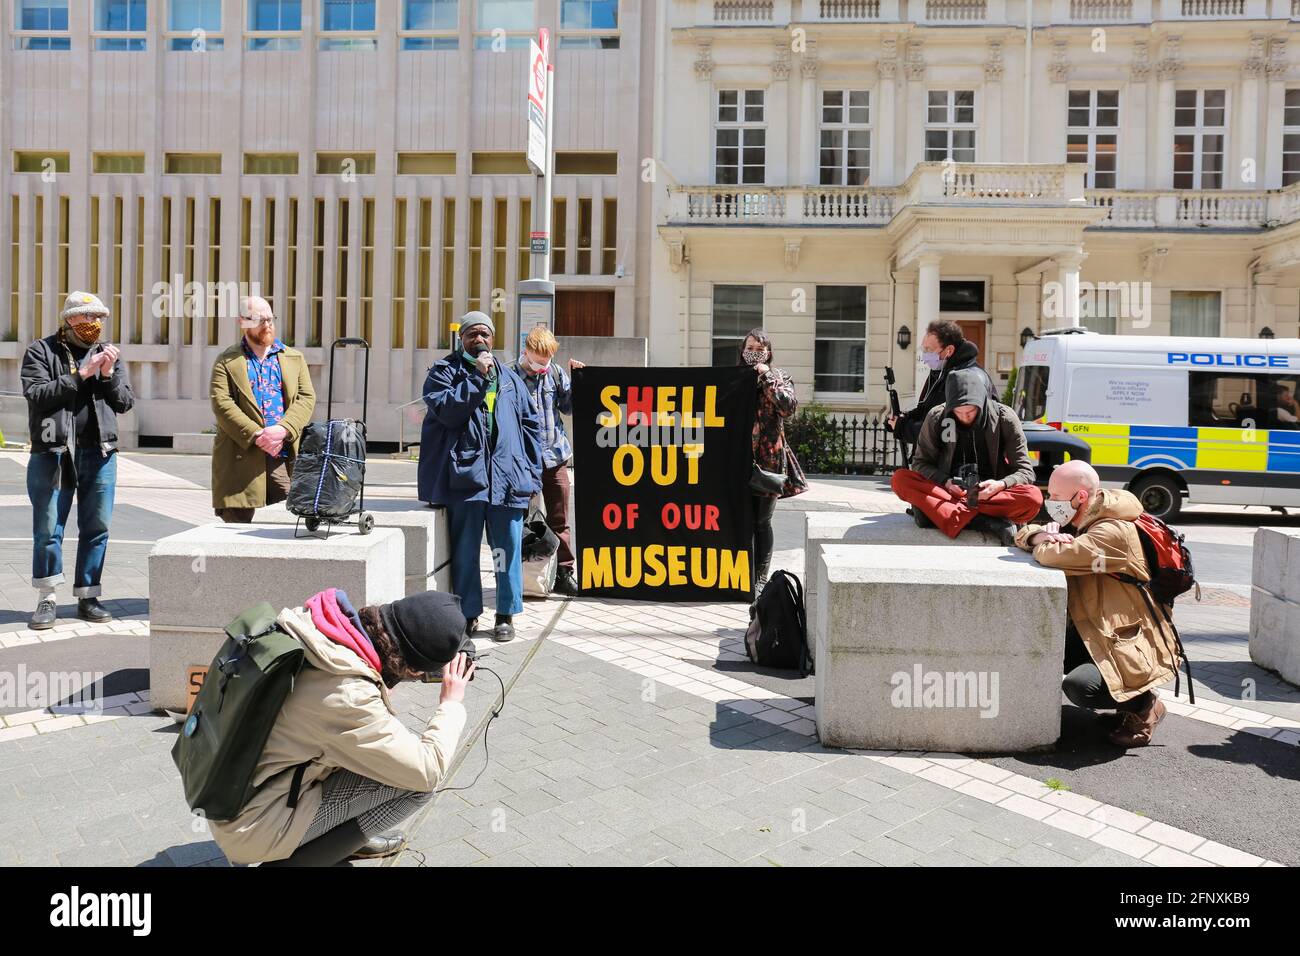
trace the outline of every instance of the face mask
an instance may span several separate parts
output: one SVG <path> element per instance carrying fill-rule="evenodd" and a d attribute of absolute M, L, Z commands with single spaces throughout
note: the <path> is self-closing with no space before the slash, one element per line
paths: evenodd
<path fill-rule="evenodd" d="M 923 363 L 932 370 L 936 371 L 941 369 L 944 363 L 944 359 L 936 352 L 923 351 L 921 355 Z"/>
<path fill-rule="evenodd" d="M 100 338 L 103 328 L 103 323 L 100 319 L 75 325 L 69 322 L 67 328 L 72 338 L 79 343 L 86 345 L 92 345 Z"/>
<path fill-rule="evenodd" d="M 747 365 L 753 366 L 762 363 L 766 357 L 767 353 L 765 349 L 761 350 L 744 350 L 742 353 L 742 358 Z"/>
<path fill-rule="evenodd" d="M 1066 525 L 1072 520 L 1077 509 L 1074 505 L 1073 498 L 1064 501 L 1049 499 L 1044 500 L 1044 506 L 1050 518 L 1059 525 Z"/>
<path fill-rule="evenodd" d="M 523 360 L 526 368 L 535 373 L 539 374 L 543 374 L 549 371 L 550 365 L 549 361 L 544 364 L 535 363 L 532 359 L 525 355 Z"/>

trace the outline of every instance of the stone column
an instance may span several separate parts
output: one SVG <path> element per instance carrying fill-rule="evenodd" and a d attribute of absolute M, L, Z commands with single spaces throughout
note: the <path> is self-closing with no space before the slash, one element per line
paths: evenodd
<path fill-rule="evenodd" d="M 1070 327 L 1078 327 L 1080 323 L 1079 294 L 1079 277 L 1082 254 L 1069 254 L 1055 257 L 1055 261 L 1058 267 L 1058 280 L 1060 284 L 1063 310 L 1063 325 Z"/>
<path fill-rule="evenodd" d="M 1148 181 L 1148 131 L 1148 102 L 1150 90 L 1149 80 L 1151 72 L 1148 41 L 1138 39 L 1134 44 L 1134 55 L 1129 67 L 1129 81 L 1121 96 L 1121 122 L 1126 130 L 1133 131 L 1126 139 L 1120 161 L 1116 184 L 1118 188 L 1141 189 Z"/>
<path fill-rule="evenodd" d="M 1180 36 L 1170 36 L 1165 41 L 1163 50 L 1164 56 L 1157 66 L 1158 87 L 1156 125 L 1156 133 L 1155 182 L 1156 189 L 1173 189 L 1173 157 L 1175 84 L 1182 65 L 1179 55 Z"/>
<path fill-rule="evenodd" d="M 869 178 L 871 185 L 886 186 L 895 185 L 897 181 L 895 172 L 896 112 L 897 40 L 891 36 L 882 40 L 882 51 L 878 66 L 879 79 L 876 97 L 871 160 L 872 167 Z"/>
<path fill-rule="evenodd" d="M 1259 115 L 1260 81 L 1265 72 L 1264 48 L 1266 37 L 1261 34 L 1251 34 L 1249 55 L 1242 63 L 1239 104 L 1236 114 L 1235 145 L 1230 154 L 1234 167 L 1225 178 L 1225 187 L 1248 189 L 1260 188 L 1262 168 L 1266 164 L 1259 151 Z"/>
<path fill-rule="evenodd" d="M 818 63 L 815 46 L 810 43 L 803 56 L 800 69 L 801 80 L 800 133 L 798 138 L 799 150 L 797 161 L 794 167 L 800 177 L 799 185 L 809 186 L 819 184 L 818 96 L 817 91 Z"/>

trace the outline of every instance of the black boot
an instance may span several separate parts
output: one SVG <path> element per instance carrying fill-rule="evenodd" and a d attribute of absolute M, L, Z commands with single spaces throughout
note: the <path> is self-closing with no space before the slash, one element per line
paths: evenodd
<path fill-rule="evenodd" d="M 918 528 L 934 528 L 935 526 L 929 517 L 917 506 L 913 506 L 908 509 L 914 520 L 914 522 Z"/>
<path fill-rule="evenodd" d="M 578 596 L 579 591 L 573 568 L 563 567 L 557 568 L 555 581 L 552 587 L 552 593 L 563 596 Z"/>
<path fill-rule="evenodd" d="M 466 635 L 472 638 L 477 630 L 478 622 L 478 617 L 471 619 L 467 619 L 466 626 Z"/>
<path fill-rule="evenodd" d="M 501 643 L 505 643 L 514 639 L 515 633 L 512 622 L 512 615 L 497 614 L 492 638 L 494 642 Z"/>
<path fill-rule="evenodd" d="M 298 847 L 288 858 L 262 863 L 263 867 L 326 867 L 336 865 L 348 859 L 368 844 L 369 839 L 355 820 L 349 820 L 315 839 Z"/>
<path fill-rule="evenodd" d="M 79 598 L 77 617 L 93 623 L 105 623 L 113 620 L 112 614 L 99 602 L 98 598 Z"/>

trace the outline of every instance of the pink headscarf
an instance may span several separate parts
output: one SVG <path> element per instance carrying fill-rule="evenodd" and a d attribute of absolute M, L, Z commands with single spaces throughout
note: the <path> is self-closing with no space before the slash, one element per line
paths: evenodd
<path fill-rule="evenodd" d="M 355 627 L 351 619 L 340 607 L 336 597 L 336 588 L 330 588 L 315 595 L 307 601 L 305 606 L 310 612 L 313 625 L 334 642 L 351 650 L 377 672 L 382 672 L 381 662 L 369 638 Z"/>

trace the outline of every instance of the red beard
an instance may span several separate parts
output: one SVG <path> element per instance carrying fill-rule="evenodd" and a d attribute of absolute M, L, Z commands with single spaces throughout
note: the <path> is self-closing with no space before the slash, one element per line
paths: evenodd
<path fill-rule="evenodd" d="M 268 347 L 274 343 L 275 339 L 275 329 L 273 325 L 261 325 L 257 329 L 247 333 L 252 343 L 259 346 Z"/>

